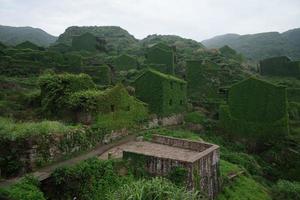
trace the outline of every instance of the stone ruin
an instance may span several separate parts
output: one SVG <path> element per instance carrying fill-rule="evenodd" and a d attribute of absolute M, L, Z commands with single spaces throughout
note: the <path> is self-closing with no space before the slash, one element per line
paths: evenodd
<path fill-rule="evenodd" d="M 139 141 L 123 149 L 123 158 L 131 160 L 134 162 L 140 162 L 135 160 L 136 159 L 143 158 L 143 164 L 147 172 L 155 176 L 168 176 L 168 175 L 174 167 L 182 167 L 187 170 L 186 187 L 190 190 L 197 189 L 203 192 L 211 199 L 215 199 L 220 189 L 219 176 L 220 176 L 219 169 L 219 146 L 199 141 L 194 141 L 158 135 L 154 135 L 151 142 Z"/>

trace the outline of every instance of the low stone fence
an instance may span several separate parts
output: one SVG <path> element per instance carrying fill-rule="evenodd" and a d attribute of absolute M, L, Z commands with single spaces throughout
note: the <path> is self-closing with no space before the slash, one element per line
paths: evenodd
<path fill-rule="evenodd" d="M 126 128 L 115 131 L 111 131 L 109 134 L 93 132 L 83 128 L 80 128 L 64 134 L 56 134 L 40 135 L 33 137 L 23 138 L 16 140 L 2 140 L 1 143 L 2 149 L 0 153 L 0 157 L 3 158 L 4 162 L 0 162 L 0 170 L 3 177 L 19 176 L 25 173 L 29 172 L 53 162 L 66 159 L 66 157 L 94 147 L 98 144 L 108 144 L 129 134 Z M 10 163 L 14 163 L 13 167 Z"/>
<path fill-rule="evenodd" d="M 199 152 L 201 152 L 213 146 L 213 144 L 211 144 L 203 142 L 193 141 L 185 139 L 181 139 L 172 137 L 158 135 L 154 134 L 152 138 L 152 142 L 166 145 L 171 146 L 188 149 Z"/>

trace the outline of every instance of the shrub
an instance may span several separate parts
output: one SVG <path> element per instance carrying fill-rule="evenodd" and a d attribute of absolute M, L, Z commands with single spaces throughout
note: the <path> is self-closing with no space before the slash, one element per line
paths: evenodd
<path fill-rule="evenodd" d="M 7 189 L 4 189 L 4 191 L 2 191 L 2 198 L 0 199 L 15 200 L 46 200 L 43 193 L 42 192 L 39 187 L 39 181 L 32 177 L 26 177 L 21 180 L 21 181 L 13 185 Z M 1 198 L 1 193 L 0 196 Z"/>
<path fill-rule="evenodd" d="M 272 191 L 272 195 L 274 200 L 300 200 L 300 182 L 292 182 L 284 180 L 280 180 L 273 186 Z"/>
<path fill-rule="evenodd" d="M 118 161 L 111 160 L 105 161 L 100 160 L 97 158 L 91 158 L 76 165 L 71 167 L 65 167 L 56 169 L 51 176 L 51 184 L 52 192 L 47 195 L 52 199 L 62 200 L 67 199 L 72 199 L 76 198 L 82 200 L 87 200 L 91 199 L 95 200 L 100 199 L 98 200 L 106 199 L 106 195 L 121 185 L 126 178 L 118 177 L 117 171 Z"/>
<path fill-rule="evenodd" d="M 198 124 L 202 124 L 206 121 L 206 117 L 203 113 L 199 112 L 190 112 L 192 113 L 187 113 L 184 118 L 185 122 L 189 123 Z"/>
<path fill-rule="evenodd" d="M 59 112 L 63 112 L 66 108 L 70 95 L 75 92 L 88 90 L 91 89 L 95 89 L 95 85 L 90 76 L 83 74 L 76 75 L 72 74 L 54 74 L 48 73 L 41 76 L 39 80 L 39 84 L 41 89 L 41 103 L 43 110 L 47 112 L 51 115 L 55 114 L 59 114 Z"/>

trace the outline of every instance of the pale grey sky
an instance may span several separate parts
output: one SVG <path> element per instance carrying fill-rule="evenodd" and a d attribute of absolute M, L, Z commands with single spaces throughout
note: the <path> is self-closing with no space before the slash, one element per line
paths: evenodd
<path fill-rule="evenodd" d="M 300 27 L 300 0 L 0 0 L 0 24 L 14 26 L 29 26 L 41 28 L 49 33 L 57 36 L 62 33 L 67 27 L 75 25 L 80 26 L 84 26 L 96 25 L 100 26 L 107 25 L 114 25 L 122 27 L 139 39 L 143 38 L 150 34 L 173 34 L 200 41 L 218 35 L 228 33 L 237 33 L 242 34 L 275 31 L 283 32 L 289 29 Z"/>

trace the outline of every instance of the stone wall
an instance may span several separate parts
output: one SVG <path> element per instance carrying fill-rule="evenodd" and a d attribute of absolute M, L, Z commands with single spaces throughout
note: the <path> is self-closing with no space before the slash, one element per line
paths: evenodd
<path fill-rule="evenodd" d="M 61 160 L 66 156 L 72 155 L 84 150 L 90 149 L 94 147 L 98 144 L 107 144 L 124 137 L 128 135 L 127 129 L 123 129 L 111 132 L 107 134 L 90 132 L 84 129 L 80 129 L 64 134 L 50 134 L 48 135 L 31 137 L 16 141 L 8 141 L 4 143 L 7 147 L 7 151 L 0 151 L 0 157 L 6 159 L 10 159 L 9 161 L 14 163 L 18 167 L 12 172 L 5 174 L 6 177 L 20 175 L 29 172 L 53 162 Z M 7 166 L 5 165 L 0 165 L 0 171 L 4 172 Z"/>
<path fill-rule="evenodd" d="M 184 118 L 183 114 L 175 114 L 177 115 L 173 115 L 166 117 L 158 117 L 156 116 L 149 120 L 147 127 L 144 128 L 153 128 L 161 126 L 171 126 L 183 124 L 184 120 Z"/>
<path fill-rule="evenodd" d="M 198 187 L 212 199 L 216 198 L 217 195 L 220 190 L 220 186 L 219 179 L 220 175 L 219 166 L 219 149 L 216 149 L 210 152 L 209 152 L 198 160 L 193 163 L 193 175 L 194 173 L 193 180 L 190 182 L 194 185 L 190 186 L 193 188 Z M 197 178 L 197 173 L 200 178 Z"/>
<path fill-rule="evenodd" d="M 195 151 L 201 152 L 213 146 L 213 145 L 208 143 L 202 142 L 193 141 L 189 140 L 176 138 L 172 137 L 157 135 L 153 135 L 152 140 L 152 142 L 166 145 L 171 146 L 188 149 Z"/>

